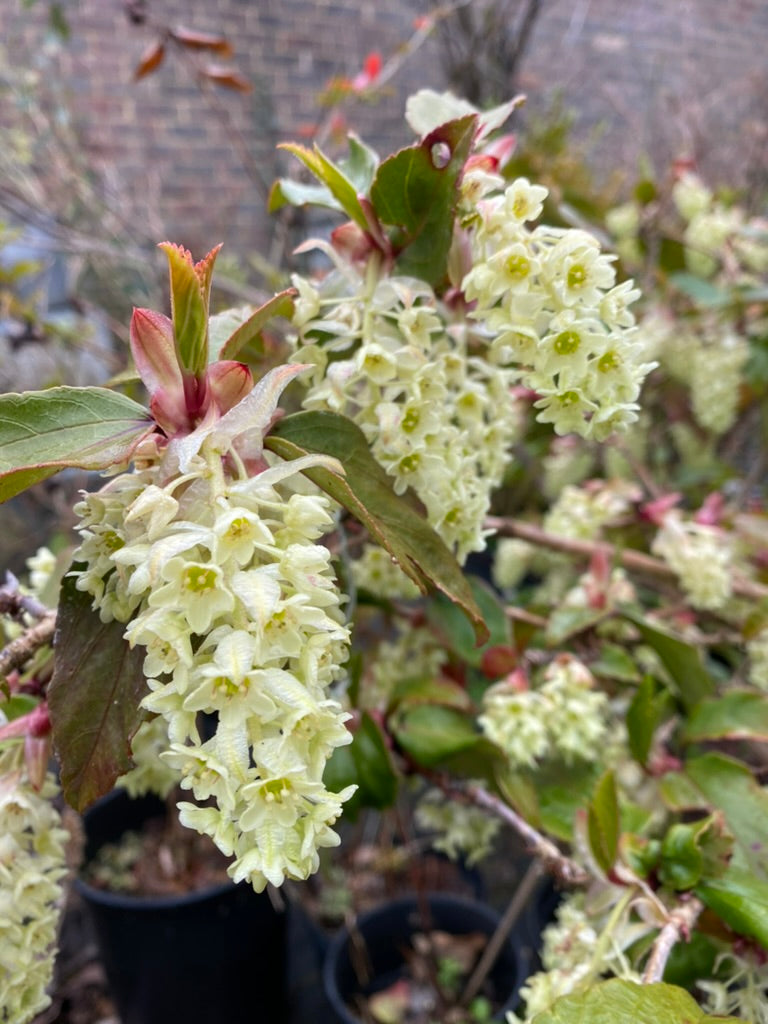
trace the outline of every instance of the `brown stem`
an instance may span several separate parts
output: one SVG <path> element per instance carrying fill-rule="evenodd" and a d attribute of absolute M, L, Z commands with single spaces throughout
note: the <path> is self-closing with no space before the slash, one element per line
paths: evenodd
<path fill-rule="evenodd" d="M 533 859 L 515 892 L 467 983 L 459 1002 L 460 1006 L 468 1006 L 480 989 L 488 974 L 492 968 L 509 933 L 534 893 L 542 873 L 542 866 L 538 860 Z"/>
<path fill-rule="evenodd" d="M 485 521 L 486 527 L 504 536 L 514 536 L 539 546 L 589 559 L 599 552 L 603 552 L 613 561 L 631 571 L 668 580 L 678 580 L 675 572 L 662 560 L 633 549 L 623 549 L 607 542 L 568 538 L 549 533 L 534 524 L 513 518 L 487 517 Z M 760 601 L 768 597 L 768 586 L 735 576 L 731 584 L 734 595 Z"/>
<path fill-rule="evenodd" d="M 667 920 L 658 935 L 651 950 L 642 979 L 645 984 L 661 981 L 663 976 L 666 964 L 674 945 L 682 938 L 686 938 L 697 919 L 703 908 L 701 901 L 696 898 L 691 898 L 688 902 L 680 904 L 671 911 Z"/>
<path fill-rule="evenodd" d="M 32 595 L 25 594 L 20 590 L 18 580 L 9 571 L 6 575 L 6 584 L 0 587 L 0 615 L 6 615 L 16 618 L 20 618 L 25 614 L 29 615 L 36 619 L 42 619 L 51 611 Z"/>
<path fill-rule="evenodd" d="M 22 668 L 39 648 L 52 641 L 54 634 L 57 614 L 53 611 L 48 611 L 42 619 L 35 625 L 26 630 L 23 634 L 10 642 L 0 652 L 0 678 L 4 677 L 14 670 Z"/>
<path fill-rule="evenodd" d="M 526 843 L 532 855 L 540 859 L 546 869 L 557 876 L 565 885 L 584 885 L 588 880 L 589 876 L 583 868 L 564 854 L 554 843 L 535 829 L 501 799 L 479 785 L 462 785 L 437 779 L 436 782 L 448 796 L 466 800 L 489 811 L 499 817 L 516 832 Z"/>

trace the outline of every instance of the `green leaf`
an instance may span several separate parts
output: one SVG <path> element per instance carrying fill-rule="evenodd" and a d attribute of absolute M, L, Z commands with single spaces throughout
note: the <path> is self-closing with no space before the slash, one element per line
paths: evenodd
<path fill-rule="evenodd" d="M 311 205 L 330 209 L 343 213 L 341 205 L 326 186 L 299 182 L 286 178 L 281 178 L 274 182 L 270 190 L 268 200 L 268 212 L 273 213 L 287 205 L 299 207 Z"/>
<path fill-rule="evenodd" d="M 397 794 L 398 781 L 384 737 L 379 727 L 368 713 L 364 711 L 358 727 L 353 734 L 352 743 L 345 747 L 337 748 L 324 774 L 324 782 L 333 791 L 337 792 L 347 785 L 356 784 L 359 788 L 352 798 L 354 802 L 352 809 L 354 813 L 360 806 L 382 809 L 391 806 Z"/>
<path fill-rule="evenodd" d="M 634 659 L 626 649 L 617 645 L 605 643 L 601 649 L 597 659 L 590 663 L 590 669 L 594 675 L 604 678 L 613 679 L 623 682 L 634 683 L 641 683 L 641 674 Z"/>
<path fill-rule="evenodd" d="M 690 743 L 708 740 L 727 739 L 745 739 L 768 740 L 768 695 L 751 691 L 734 690 L 719 698 L 702 701 L 692 712 L 683 732 L 683 741 Z"/>
<path fill-rule="evenodd" d="M 541 765 L 530 777 L 538 795 L 542 826 L 550 833 L 567 842 L 573 840 L 573 831 L 574 819 L 577 812 L 588 805 L 598 779 L 600 770 L 599 766 L 592 762 L 579 762 L 565 766 L 561 762 L 548 765 Z"/>
<path fill-rule="evenodd" d="M 661 779 L 659 785 L 659 792 L 667 808 L 672 811 L 705 810 L 710 806 L 705 796 L 685 773 L 681 771 L 667 772 Z"/>
<path fill-rule="evenodd" d="M 620 820 L 617 790 L 612 772 L 608 771 L 599 780 L 588 808 L 588 834 L 591 851 L 599 867 L 607 874 L 612 868 L 617 857 L 620 831 Z"/>
<path fill-rule="evenodd" d="M 560 647 L 566 640 L 593 627 L 606 618 L 606 611 L 589 608 L 572 608 L 562 607 L 555 610 L 550 617 L 545 632 L 545 639 L 548 646 L 553 647 Z"/>
<path fill-rule="evenodd" d="M 358 194 L 367 195 L 370 189 L 379 161 L 378 154 L 353 133 L 349 133 L 348 138 L 349 156 L 339 164 L 343 171 L 356 190 Z"/>
<path fill-rule="evenodd" d="M 441 678 L 403 678 L 396 683 L 390 698 L 390 709 L 400 706 L 414 706 L 420 704 L 440 705 L 452 707 L 466 711 L 471 709 L 471 701 L 465 689 L 458 684 L 450 680 Z"/>
<path fill-rule="evenodd" d="M 625 617 L 635 625 L 644 640 L 658 655 L 673 681 L 678 696 L 689 711 L 702 700 L 714 694 L 715 682 L 704 666 L 700 648 L 683 640 L 675 634 L 655 625 L 650 625 L 643 617 L 630 613 L 624 613 Z"/>
<path fill-rule="evenodd" d="M 139 705 L 148 688 L 142 670 L 145 652 L 140 646 L 130 649 L 123 637 L 125 624 L 115 621 L 104 624 L 91 606 L 91 597 L 77 590 L 73 577 L 65 576 L 62 584 L 54 645 L 55 651 L 54 674 L 47 692 L 54 744 L 59 759 L 62 790 L 67 801 L 80 813 L 98 798 L 111 790 L 117 778 L 133 767 L 130 742 L 145 716 Z"/>
<path fill-rule="evenodd" d="M 667 706 L 667 696 L 665 691 L 657 695 L 655 679 L 647 675 L 638 688 L 627 711 L 626 722 L 630 749 L 633 757 L 640 763 L 645 765 L 649 755 L 655 731 L 663 719 Z"/>
<path fill-rule="evenodd" d="M 343 211 L 364 230 L 368 230 L 368 224 L 356 188 L 340 167 L 326 157 L 316 144 L 312 150 L 298 144 L 285 143 L 278 146 L 297 157 L 328 189 Z"/>
<path fill-rule="evenodd" d="M 739 1018 L 706 1015 L 689 993 L 682 989 L 665 983 L 639 984 L 618 979 L 613 979 L 596 984 L 587 990 L 559 998 L 549 1009 L 534 1015 L 531 1024 L 698 1024 L 711 1020 L 726 1024 L 740 1024 Z"/>
<path fill-rule="evenodd" d="M 511 640 L 510 623 L 500 600 L 487 584 L 475 577 L 467 577 L 472 594 L 490 634 L 484 646 L 477 646 L 474 630 L 459 606 L 438 595 L 427 607 L 427 619 L 438 631 L 445 647 L 454 653 L 465 663 L 475 668 L 482 668 L 484 654 L 494 646 L 507 647 Z"/>
<path fill-rule="evenodd" d="M 439 284 L 445 277 L 448 253 L 453 235 L 453 224 L 460 178 L 471 148 L 477 125 L 477 115 L 468 115 L 438 127 L 417 144 L 402 150 L 381 163 L 371 188 L 371 202 L 380 221 L 397 229 L 392 239 L 398 257 L 397 265 L 399 273 L 415 275 L 433 285 Z"/>
<path fill-rule="evenodd" d="M 183 369 L 197 376 L 201 375 L 207 366 L 208 324 L 208 312 L 206 284 L 210 279 L 209 273 L 203 273 L 201 266 L 207 262 L 211 265 L 216 251 L 196 266 L 188 252 L 182 248 L 170 243 L 163 243 L 159 246 L 166 254 L 169 264 L 172 317 L 179 356 Z"/>
<path fill-rule="evenodd" d="M 751 872 L 758 879 L 768 882 L 768 791 L 756 782 L 750 770 L 742 763 L 718 753 L 710 753 L 686 761 L 685 773 L 713 809 L 720 809 L 735 840 L 732 866 Z"/>
<path fill-rule="evenodd" d="M 8 722 L 12 721 L 32 711 L 39 703 L 39 699 L 29 695 L 23 694 L 15 694 L 7 700 L 0 702 L 0 710 Z"/>
<path fill-rule="evenodd" d="M 661 847 L 661 859 L 658 869 L 658 876 L 663 884 L 677 890 L 691 889 L 704 878 L 712 879 L 723 875 L 727 867 L 733 843 L 732 837 L 725 828 L 722 815 L 718 813 L 693 823 L 675 823 L 670 826 L 663 839 Z"/>
<path fill-rule="evenodd" d="M 715 913 L 736 932 L 757 940 L 764 948 L 768 950 L 768 884 L 765 880 L 756 878 L 751 872 L 732 867 L 721 877 L 704 881 L 697 885 L 695 893 L 709 909 Z"/>
<path fill-rule="evenodd" d="M 535 828 L 539 829 L 543 826 L 540 803 L 537 791 L 529 776 L 510 770 L 508 762 L 504 761 L 499 767 L 495 775 L 495 780 L 502 795 L 508 804 L 527 822 Z M 560 831 L 548 830 L 560 838 L 570 838 L 571 832 L 567 829 L 568 835 L 563 837 Z"/>
<path fill-rule="evenodd" d="M 393 730 L 399 745 L 418 764 L 427 768 L 437 766 L 453 756 L 469 750 L 480 742 L 482 738 L 467 715 L 448 707 L 420 705 L 406 710 L 393 717 Z"/>
<path fill-rule="evenodd" d="M 366 527 L 374 541 L 386 549 L 423 591 L 434 587 L 463 609 L 473 625 L 477 642 L 482 643 L 488 638 L 488 631 L 469 585 L 450 550 L 424 519 L 414 501 L 395 495 L 390 479 L 371 454 L 364 434 L 354 423 L 337 414 L 324 412 L 304 412 L 281 418 L 264 440 L 264 445 L 285 459 L 293 459 L 311 452 L 334 456 L 343 464 L 346 475 L 342 477 L 326 468 L 307 469 L 305 474 L 340 503 Z"/>
<path fill-rule="evenodd" d="M 678 272 L 670 275 L 669 281 L 697 304 L 704 307 L 719 307 L 728 304 L 733 301 L 732 293 L 715 285 L 711 282 L 689 272 Z"/>
<path fill-rule="evenodd" d="M 293 297 L 295 293 L 293 289 L 287 289 L 275 295 L 255 310 L 250 307 L 228 310 L 209 318 L 209 362 L 234 359 L 243 348 L 254 342 L 258 342 L 257 349 L 260 355 L 263 351 L 261 333 L 266 324 L 275 316 L 291 317 L 293 310 Z"/>
<path fill-rule="evenodd" d="M 0 395 L 0 502 L 5 500 L 66 467 L 100 470 L 127 460 L 137 445 L 155 428 L 145 409 L 129 398 L 103 388 L 58 387 L 42 391 Z"/>
<path fill-rule="evenodd" d="M 672 949 L 664 971 L 663 981 L 686 988 L 692 988 L 699 979 L 710 978 L 715 975 L 715 964 L 721 951 L 710 938 L 699 931 L 694 931 L 686 942 L 677 942 Z"/>

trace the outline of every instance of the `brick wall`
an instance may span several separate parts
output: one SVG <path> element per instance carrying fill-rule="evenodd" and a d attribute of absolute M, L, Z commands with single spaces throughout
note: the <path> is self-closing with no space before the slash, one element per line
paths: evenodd
<path fill-rule="evenodd" d="M 264 195 L 254 176 L 268 183 L 288 161 L 274 149 L 278 141 L 301 135 L 323 115 L 315 103 L 316 92 L 332 74 L 353 74 L 371 49 L 390 57 L 413 30 L 413 0 L 148 0 L 147 9 L 153 22 L 224 33 L 236 47 L 232 65 L 255 84 L 247 97 L 214 87 L 201 92 L 187 61 L 172 53 L 155 74 L 133 83 L 132 72 L 154 31 L 128 23 L 123 0 L 79 0 L 67 6 L 73 35 L 50 65 L 58 88 L 63 89 L 92 163 L 104 176 L 132 223 L 142 225 L 148 238 L 169 236 L 200 252 L 215 241 L 224 241 L 230 252 L 266 251 L 272 226 L 264 213 Z M 764 153 L 768 102 L 768 2 L 760 0 L 545 0 L 518 83 L 530 95 L 530 111 L 542 108 L 554 89 L 562 90 L 565 105 L 578 111 L 577 137 L 588 144 L 598 172 L 619 163 L 633 169 L 642 155 L 650 151 L 659 165 L 678 154 L 697 156 L 716 177 L 737 176 L 746 161 Z M 351 114 L 352 125 L 382 150 L 407 141 L 401 118 L 405 95 L 419 86 L 442 87 L 443 75 L 434 40 L 405 62 L 386 97 L 374 107 L 357 106 Z M 33 63 L 43 44 L 46 0 L 27 10 L 19 0 L 0 0 L 0 33 L 10 61 Z"/>
<path fill-rule="evenodd" d="M 742 185 L 747 174 L 763 168 L 763 188 L 768 184 L 768 60 L 768 2 L 759 0 L 544 0 L 543 12 L 537 24 L 523 71 L 522 84 L 531 97 L 533 107 L 553 83 L 561 89 L 567 105 L 582 111 L 577 121 L 581 138 L 591 141 L 592 159 L 598 170 L 619 164 L 634 172 L 641 158 L 650 155 L 659 173 L 675 156 L 693 157 L 712 180 Z"/>

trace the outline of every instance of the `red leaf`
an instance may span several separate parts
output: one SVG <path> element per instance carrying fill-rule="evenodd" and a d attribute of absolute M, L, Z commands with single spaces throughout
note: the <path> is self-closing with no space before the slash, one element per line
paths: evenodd
<path fill-rule="evenodd" d="M 179 26 L 171 30 L 170 34 L 172 38 L 182 45 L 190 49 L 212 51 L 224 57 L 230 57 L 233 53 L 232 45 L 222 36 L 193 30 Z"/>
<path fill-rule="evenodd" d="M 95 800 L 111 790 L 117 778 L 132 768 L 131 739 L 145 717 L 139 703 L 148 689 L 142 670 L 145 651 L 140 645 L 131 650 L 123 636 L 125 625 L 119 622 L 102 623 L 97 612 L 91 609 L 91 596 L 77 591 L 73 578 L 65 575 L 60 597 L 55 640 L 55 669 L 47 694 L 55 746 L 60 760 L 62 789 L 67 802 L 81 812 Z"/>
<path fill-rule="evenodd" d="M 200 71 L 202 77 L 211 81 L 220 86 L 243 93 L 248 93 L 252 91 L 253 85 L 245 76 L 226 67 L 218 65 L 208 65 Z"/>
<path fill-rule="evenodd" d="M 145 51 L 141 59 L 134 72 L 134 80 L 138 80 L 153 72 L 162 62 L 164 58 L 166 50 L 164 38 L 152 43 Z"/>
<path fill-rule="evenodd" d="M 182 385 L 182 376 L 176 349 L 173 325 L 168 317 L 148 309 L 134 308 L 130 326 L 130 345 L 136 368 L 151 397 L 160 386 L 165 388 L 177 386 L 181 391 Z"/>

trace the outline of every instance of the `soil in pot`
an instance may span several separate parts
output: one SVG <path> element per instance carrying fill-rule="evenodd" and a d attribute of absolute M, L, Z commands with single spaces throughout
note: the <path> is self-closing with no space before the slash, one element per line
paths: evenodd
<path fill-rule="evenodd" d="M 192 1024 L 225 1021 L 229 1024 L 277 1024 L 285 1019 L 285 914 L 275 909 L 266 893 L 256 895 L 250 886 L 233 884 L 226 876 L 226 861 L 194 832 L 184 837 L 177 825 L 163 830 L 165 806 L 153 797 L 133 800 L 120 790 L 94 806 L 85 816 L 86 870 L 75 886 L 93 917 L 103 964 L 123 1024 L 163 1024 L 177 1020 Z M 122 891 L 103 888 L 107 878 Z M 118 842 L 128 832 L 127 846 Z"/>
<path fill-rule="evenodd" d="M 342 1024 L 471 1024 L 504 1019 L 504 1011 L 514 1008 L 518 988 L 527 973 L 517 949 L 514 933 L 504 944 L 482 990 L 465 1007 L 460 1001 L 469 978 L 499 920 L 498 915 L 484 904 L 443 894 L 430 893 L 420 898 L 415 896 L 392 901 L 360 916 L 352 927 L 342 929 L 330 945 L 324 967 L 324 982 L 329 1000 Z"/>
<path fill-rule="evenodd" d="M 468 869 L 417 841 L 408 844 L 394 845 L 366 844 L 341 846 L 340 851 L 332 851 L 335 856 L 325 858 L 320 871 L 303 885 L 299 895 L 302 905 L 315 923 L 324 929 L 333 930 L 344 924 L 350 915 L 363 913 L 383 903 L 410 893 L 445 892 L 458 896 L 479 899 L 483 898 L 483 884 L 479 871 Z"/>

